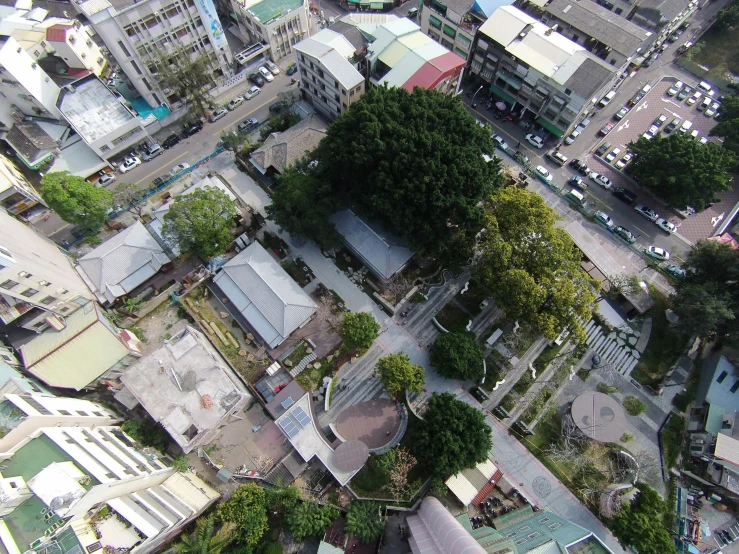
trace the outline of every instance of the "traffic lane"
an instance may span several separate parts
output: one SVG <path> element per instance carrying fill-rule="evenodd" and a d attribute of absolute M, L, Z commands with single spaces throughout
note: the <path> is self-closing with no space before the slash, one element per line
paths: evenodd
<path fill-rule="evenodd" d="M 464 103 L 469 112 L 478 120 L 488 124 L 491 128 L 492 132 L 503 137 L 509 147 L 513 148 L 525 154 L 534 165 L 538 165 L 548 150 L 544 147 L 540 149 L 536 149 L 530 146 L 525 140 L 526 131 L 515 123 L 507 120 L 496 120 L 491 114 L 495 112 L 470 107 L 469 99 L 465 98 Z"/>

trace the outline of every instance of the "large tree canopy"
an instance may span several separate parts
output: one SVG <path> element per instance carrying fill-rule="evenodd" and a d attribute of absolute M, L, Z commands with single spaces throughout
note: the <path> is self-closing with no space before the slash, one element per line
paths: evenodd
<path fill-rule="evenodd" d="M 663 516 L 671 509 L 655 490 L 644 484 L 638 484 L 639 493 L 635 500 L 629 505 L 624 506 L 619 514 L 609 523 L 614 534 L 622 544 L 633 547 L 641 554 L 674 554 L 676 551 L 671 534 L 662 524 Z"/>
<path fill-rule="evenodd" d="M 291 511 L 287 513 L 285 520 L 293 536 L 296 540 L 301 541 L 305 538 L 311 536 L 321 537 L 327 529 L 339 516 L 339 512 L 333 506 L 329 505 L 320 506 L 314 500 L 299 502 Z"/>
<path fill-rule="evenodd" d="M 221 522 L 235 525 L 234 529 L 237 534 L 237 541 L 245 545 L 252 546 L 258 543 L 262 536 L 268 528 L 267 511 L 267 499 L 265 490 L 256 484 L 248 483 L 238 488 L 228 501 L 218 505 L 217 513 Z"/>
<path fill-rule="evenodd" d="M 739 96 L 730 96 L 722 102 L 717 118 L 718 124 L 710 130 L 709 135 L 724 138 L 723 147 L 739 155 Z M 739 14 L 739 3 L 734 4 L 736 13 Z"/>
<path fill-rule="evenodd" d="M 160 78 L 171 91 L 175 97 L 193 108 L 197 116 L 206 116 L 209 100 L 208 91 L 216 85 L 215 75 L 216 61 L 216 53 L 200 53 L 196 58 L 192 58 L 190 49 L 179 48 L 173 52 L 163 49 L 157 49 L 157 59 L 151 60 L 159 73 Z M 174 97 L 169 97 L 169 101 L 173 101 Z"/>
<path fill-rule="evenodd" d="M 733 153 L 714 143 L 701 144 L 687 136 L 674 133 L 667 137 L 657 136 L 650 140 L 642 137 L 635 143 L 631 143 L 630 148 L 635 155 L 634 160 L 627 167 L 627 171 L 643 186 L 649 189 L 658 197 L 672 206 L 681 209 L 691 206 L 699 211 L 715 200 L 715 194 L 731 189 L 731 170 L 737 165 L 737 158 Z"/>
<path fill-rule="evenodd" d="M 423 464 L 437 477 L 444 478 L 456 474 L 465 469 L 473 467 L 486 459 L 492 446 L 491 429 L 487 426 L 483 413 L 479 410 L 455 398 L 451 393 L 433 394 L 429 401 L 420 430 L 412 439 L 411 445 L 414 455 Z"/>
<path fill-rule="evenodd" d="M 363 312 L 357 312 L 353 313 L 346 313 L 341 323 L 339 332 L 347 348 L 351 349 L 362 348 L 369 348 L 378 336 L 380 326 L 371 313 Z"/>
<path fill-rule="evenodd" d="M 504 310 L 510 320 L 526 321 L 550 339 L 554 339 L 567 327 L 579 341 L 585 339 L 581 323 L 590 320 L 598 286 L 597 282 L 590 279 L 580 266 L 581 254 L 565 230 L 553 227 L 557 217 L 539 195 L 522 189 L 509 187 L 498 191 L 491 197 L 492 213 L 486 219 L 484 237 L 480 245 L 480 255 L 473 270 L 476 279 L 490 290 L 497 305 Z"/>
<path fill-rule="evenodd" d="M 302 176 L 288 172 L 279 185 L 271 215 L 288 231 L 302 231 L 311 238 L 321 235 L 321 227 L 326 225 L 326 213 L 335 208 L 334 201 L 341 201 L 408 241 L 413 249 L 424 255 L 465 261 L 471 254 L 475 235 L 482 225 L 483 210 L 479 203 L 501 182 L 499 161 L 486 162 L 481 154 L 494 151 L 489 131 L 478 126 L 459 100 L 432 90 L 416 88 L 412 94 L 401 88 L 374 87 L 330 126 L 326 137 L 310 157 L 314 162 L 309 170 L 302 168 Z M 309 213 L 317 209 L 316 221 L 292 222 L 291 217 Z M 290 190 L 283 193 L 278 189 L 289 184 Z"/>
<path fill-rule="evenodd" d="M 347 533 L 356 537 L 364 544 L 370 544 L 377 540 L 381 536 L 385 526 L 385 522 L 381 514 L 381 507 L 375 502 L 354 501 L 347 507 L 346 524 L 345 529 Z"/>
<path fill-rule="evenodd" d="M 416 393 L 420 393 L 425 382 L 425 372 L 422 366 L 412 364 L 408 356 L 403 353 L 399 353 L 386 356 L 379 359 L 376 368 L 380 379 L 385 389 L 390 396 L 397 397 L 404 391 L 408 390 Z"/>
<path fill-rule="evenodd" d="M 108 190 L 102 187 L 97 187 L 81 178 L 70 174 L 66 171 L 46 173 L 41 181 L 41 194 L 46 204 L 53 210 L 65 221 L 74 225 L 78 225 L 84 229 L 96 229 L 104 224 L 107 212 L 112 203 L 112 195 Z"/>
<path fill-rule="evenodd" d="M 233 240 L 231 232 L 236 226 L 235 218 L 237 214 L 236 206 L 233 200 L 217 187 L 207 186 L 189 193 L 176 196 L 172 205 L 164 216 L 163 233 L 166 239 L 177 244 L 181 252 L 191 252 L 206 261 L 217 255 L 224 253 Z"/>
<path fill-rule="evenodd" d="M 677 286 L 677 292 L 673 300 L 673 309 L 679 317 L 678 329 L 687 335 L 709 336 L 715 333 L 720 338 L 739 340 L 739 328 L 736 324 L 736 320 L 739 316 L 739 252 L 728 245 L 707 240 L 698 242 L 690 251 L 685 264 L 686 276 Z"/>
<path fill-rule="evenodd" d="M 461 379 L 477 381 L 483 377 L 483 353 L 475 341 L 475 334 L 468 332 L 461 333 L 450 332 L 440 336 L 433 344 L 430 355 L 430 360 L 441 376 L 451 379 Z"/>

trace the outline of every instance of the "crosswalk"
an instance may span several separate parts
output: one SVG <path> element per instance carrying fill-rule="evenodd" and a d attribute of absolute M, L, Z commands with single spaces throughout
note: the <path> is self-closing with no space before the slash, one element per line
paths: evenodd
<path fill-rule="evenodd" d="M 586 326 L 585 330 L 586 334 L 586 344 L 596 353 L 601 357 L 601 366 L 608 364 L 613 366 L 616 371 L 625 377 L 629 377 L 634 368 L 638 363 L 640 354 L 629 341 L 630 336 L 625 336 L 625 334 L 616 330 L 608 332 L 594 321 L 591 319 Z"/>

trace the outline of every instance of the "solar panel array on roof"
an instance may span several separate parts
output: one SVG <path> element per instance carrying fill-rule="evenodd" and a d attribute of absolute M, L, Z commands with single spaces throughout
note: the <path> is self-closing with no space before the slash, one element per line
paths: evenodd
<path fill-rule="evenodd" d="M 288 436 L 288 438 L 293 438 L 297 434 L 299 430 L 295 425 L 289 418 L 286 418 L 280 421 L 280 425 L 283 430 Z"/>
<path fill-rule="evenodd" d="M 309 416 L 305 412 L 300 406 L 295 409 L 294 414 L 299 423 L 304 427 L 310 424 L 311 420 Z"/>
<path fill-rule="evenodd" d="M 281 404 L 284 409 L 288 409 L 289 407 L 293 405 L 294 401 L 293 401 L 292 397 L 287 397 L 283 402 L 282 400 Z"/>

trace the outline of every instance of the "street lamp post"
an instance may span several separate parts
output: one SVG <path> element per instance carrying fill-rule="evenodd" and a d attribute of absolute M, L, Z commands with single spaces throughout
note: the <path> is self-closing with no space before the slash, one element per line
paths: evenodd
<path fill-rule="evenodd" d="M 480 85 L 480 86 L 474 94 L 472 98 L 472 102 L 471 104 L 474 109 L 476 107 L 475 98 L 476 96 L 480 91 L 483 87 L 485 85 Z"/>

